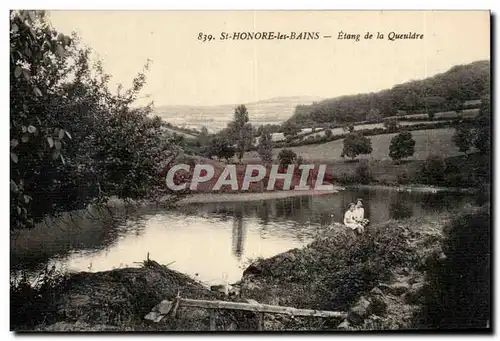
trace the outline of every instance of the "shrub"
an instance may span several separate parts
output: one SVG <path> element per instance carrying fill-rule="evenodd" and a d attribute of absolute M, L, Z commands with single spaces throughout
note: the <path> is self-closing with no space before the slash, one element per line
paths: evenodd
<path fill-rule="evenodd" d="M 442 185 L 445 179 L 444 176 L 445 175 L 446 167 L 444 160 L 440 157 L 435 155 L 431 155 L 424 161 L 420 167 L 419 172 L 419 181 L 425 184 L 434 185 Z"/>
<path fill-rule="evenodd" d="M 366 184 L 370 183 L 373 179 L 369 165 L 367 161 L 363 161 L 356 169 L 355 174 L 355 180 L 358 182 L 362 184 Z"/>
<path fill-rule="evenodd" d="M 455 144 L 459 149 L 460 152 L 467 154 L 467 153 L 471 148 L 473 144 L 474 140 L 472 131 L 469 128 L 462 126 L 456 128 L 455 134 L 453 135 L 452 139 Z"/>
<path fill-rule="evenodd" d="M 297 157 L 296 153 L 289 149 L 285 149 L 281 150 L 278 156 L 280 167 L 284 168 L 291 164 L 295 163 Z"/>
<path fill-rule="evenodd" d="M 402 185 L 406 185 L 410 183 L 411 181 L 411 179 L 408 173 L 408 172 L 405 171 L 397 175 L 397 183 Z"/>
<path fill-rule="evenodd" d="M 272 162 L 273 157 L 272 144 L 272 139 L 271 135 L 268 131 L 264 130 L 262 134 L 259 143 L 258 149 L 258 153 L 263 163 L 268 163 Z"/>
<path fill-rule="evenodd" d="M 455 219 L 445 229 L 446 239 L 444 243 L 443 251 L 446 257 L 443 261 L 434 263 L 433 267 L 427 271 L 427 278 L 429 285 L 425 291 L 424 304 L 418 323 L 427 328 L 485 328 L 491 318 L 491 308 L 490 304 L 491 294 L 490 278 L 491 274 L 490 263 L 491 263 L 490 216 L 489 205 L 475 212 L 463 214 Z"/>
<path fill-rule="evenodd" d="M 395 132 L 397 131 L 399 127 L 399 123 L 398 123 L 397 119 L 389 119 L 384 121 L 384 126 L 387 131 L 391 132 Z"/>

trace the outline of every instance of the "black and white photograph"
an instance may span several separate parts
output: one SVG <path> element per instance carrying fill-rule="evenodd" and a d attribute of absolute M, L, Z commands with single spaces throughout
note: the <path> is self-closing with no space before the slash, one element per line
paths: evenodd
<path fill-rule="evenodd" d="M 350 335 L 362 332 L 469 331 L 492 334 L 492 242 L 493 149 L 491 49 L 493 18 L 489 10 L 76 10 L 10 9 L 9 14 L 10 203 L 9 260 L 10 331 L 15 333 L 178 332 L 224 333 L 331 332 Z"/>

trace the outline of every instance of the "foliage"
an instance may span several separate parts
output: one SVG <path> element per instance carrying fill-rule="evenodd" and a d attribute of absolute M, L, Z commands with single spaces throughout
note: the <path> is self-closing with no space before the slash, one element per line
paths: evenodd
<path fill-rule="evenodd" d="M 343 157 L 347 156 L 353 159 L 357 156 L 361 154 L 370 154 L 372 151 L 371 140 L 364 136 L 359 133 L 350 133 L 344 140 L 343 148 L 341 156 Z"/>
<path fill-rule="evenodd" d="M 446 165 L 444 159 L 436 155 L 431 155 L 424 161 L 420 167 L 418 174 L 419 174 L 419 182 L 432 185 L 443 185 L 445 178 Z"/>
<path fill-rule="evenodd" d="M 355 132 L 354 131 L 354 127 L 355 128 L 353 123 L 351 122 L 350 122 L 343 126 L 343 128 L 344 132 L 351 133 Z"/>
<path fill-rule="evenodd" d="M 358 166 L 355 171 L 355 179 L 357 183 L 364 184 L 369 184 L 373 179 L 369 165 L 367 161 L 363 160 Z"/>
<path fill-rule="evenodd" d="M 419 321 L 419 324 L 428 328 L 441 328 L 445 329 L 454 328 L 485 328 L 491 321 L 491 254 L 491 241 L 490 206 L 486 206 L 475 212 L 462 214 L 452 221 L 445 229 L 446 238 L 443 247 L 443 251 L 446 257 L 443 261 L 435 263 L 427 273 L 428 286 L 424 296 L 424 304 Z"/>
<path fill-rule="evenodd" d="M 374 116 L 373 110 L 379 111 L 382 117 L 394 116 L 401 110 L 411 113 L 431 114 L 448 110 L 451 103 L 455 103 L 479 99 L 490 87 L 490 62 L 486 60 L 464 65 L 458 65 L 443 73 L 418 81 L 410 81 L 376 93 L 369 93 L 338 97 L 307 105 L 297 106 L 294 115 L 288 120 L 302 126 L 306 125 L 310 126 L 320 123 L 334 123 L 342 124 L 348 122 L 358 122 L 367 120 Z"/>
<path fill-rule="evenodd" d="M 366 119 L 369 121 L 377 121 L 381 119 L 382 117 L 381 112 L 380 110 L 375 108 L 371 108 L 368 113 Z"/>
<path fill-rule="evenodd" d="M 395 132 L 398 130 L 399 126 L 399 124 L 397 120 L 395 119 L 386 119 L 388 120 L 384 120 L 384 125 L 385 129 L 389 132 Z"/>
<path fill-rule="evenodd" d="M 491 103 L 490 96 L 486 94 L 481 100 L 481 102 L 478 119 L 477 118 L 476 138 L 474 144 L 479 151 L 484 154 L 489 154 L 491 149 Z"/>
<path fill-rule="evenodd" d="M 282 131 L 282 126 L 278 124 L 266 124 L 264 125 L 260 125 L 257 130 L 257 134 L 255 135 L 259 136 L 265 131 L 269 132 L 270 133 L 278 133 Z"/>
<path fill-rule="evenodd" d="M 300 129 L 297 125 L 293 123 L 285 122 L 282 126 L 282 130 L 285 137 L 287 141 L 290 141 L 295 138 L 300 131 Z"/>
<path fill-rule="evenodd" d="M 268 164 L 266 163 L 271 163 L 273 158 L 273 146 L 271 134 L 267 131 L 264 131 L 261 135 L 260 137 L 258 149 L 258 153 L 263 163 Z"/>
<path fill-rule="evenodd" d="M 201 147 L 208 145 L 209 141 L 209 134 L 207 128 L 204 126 L 203 126 L 198 136 L 198 141 Z"/>
<path fill-rule="evenodd" d="M 207 146 L 206 155 L 207 157 L 211 158 L 214 156 L 218 158 L 219 160 L 224 159 L 228 162 L 233 158 L 235 154 L 235 150 L 231 145 L 228 139 L 223 137 L 215 137 L 212 138 L 208 147 Z"/>
<path fill-rule="evenodd" d="M 389 155 L 392 159 L 397 161 L 402 159 L 413 155 L 415 151 L 415 141 L 412 137 L 411 132 L 405 131 L 397 135 L 392 138 L 389 148 Z"/>
<path fill-rule="evenodd" d="M 295 163 L 297 159 L 297 154 L 291 150 L 289 149 L 284 149 L 279 152 L 278 157 L 280 167 L 284 168 L 291 164 Z"/>
<path fill-rule="evenodd" d="M 459 149 L 460 152 L 467 154 L 470 149 L 471 149 L 473 145 L 474 139 L 473 131 L 469 128 L 464 126 L 461 126 L 456 128 L 455 134 L 453 135 L 452 139 L 455 144 Z"/>
<path fill-rule="evenodd" d="M 56 270 L 55 266 L 47 267 L 35 275 L 29 277 L 26 272 L 22 272 L 18 277 L 11 277 L 10 283 L 11 325 L 11 330 L 14 324 L 19 323 L 19 321 L 25 321 L 33 325 L 46 320 L 53 312 L 51 308 L 50 302 L 55 299 L 55 295 L 49 293 L 51 288 L 53 288 L 67 279 L 69 274 Z"/>
<path fill-rule="evenodd" d="M 254 136 L 253 127 L 249 122 L 249 118 L 247 109 L 245 105 L 240 105 L 235 108 L 234 117 L 233 121 L 228 124 L 227 131 L 226 135 L 230 142 L 231 143 L 236 145 L 236 150 L 238 158 L 241 161 L 245 152 L 253 145 Z"/>
<path fill-rule="evenodd" d="M 89 49 L 79 47 L 77 36 L 69 37 L 52 29 L 43 11 L 11 11 L 10 49 L 10 99 L 11 229 L 30 227 L 48 215 L 84 208 L 90 203 L 105 202 L 111 195 L 124 199 L 157 199 L 168 193 L 164 181 L 163 173 L 180 151 L 180 147 L 163 134 L 161 119 L 149 117 L 151 106 L 131 108 L 146 80 L 144 72 L 139 73 L 133 81 L 131 89 L 124 91 L 121 86 L 117 94 L 112 94 L 107 87 L 109 75 L 105 74 L 100 63 L 91 64 Z"/>
<path fill-rule="evenodd" d="M 397 183 L 402 185 L 406 185 L 410 183 L 411 182 L 411 178 L 408 172 L 404 171 L 404 172 L 398 174 L 397 177 Z"/>

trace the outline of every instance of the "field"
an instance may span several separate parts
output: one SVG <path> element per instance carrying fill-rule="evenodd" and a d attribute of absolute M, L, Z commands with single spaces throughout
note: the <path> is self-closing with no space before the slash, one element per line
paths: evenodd
<path fill-rule="evenodd" d="M 408 160 L 423 160 L 432 154 L 447 157 L 455 156 L 460 154 L 452 139 L 455 130 L 452 128 L 445 128 L 441 129 L 421 130 L 411 132 L 416 142 L 415 147 L 415 155 Z M 344 160 L 341 156 L 343 145 L 343 140 L 338 140 L 320 144 L 299 146 L 289 148 L 307 161 L 325 162 L 331 162 Z M 358 156 L 358 159 L 380 160 L 390 160 L 389 153 L 389 147 L 391 139 L 398 134 L 384 134 L 368 137 L 372 142 L 372 146 L 373 150 L 371 154 Z M 254 161 L 258 159 L 258 153 L 254 151 L 245 154 L 243 161 L 246 163 Z M 273 155 L 276 157 L 282 148 L 276 148 Z"/>
<path fill-rule="evenodd" d="M 194 135 L 183 132 L 175 129 L 169 128 L 164 128 L 167 133 L 171 135 L 175 134 L 183 136 L 185 138 L 190 139 L 194 139 L 198 138 Z"/>

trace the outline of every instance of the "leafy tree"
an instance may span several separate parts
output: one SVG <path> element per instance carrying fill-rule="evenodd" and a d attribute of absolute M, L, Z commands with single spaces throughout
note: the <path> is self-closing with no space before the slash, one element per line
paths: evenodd
<path fill-rule="evenodd" d="M 389 150 L 389 155 L 393 160 L 398 161 L 404 158 L 409 157 L 413 155 L 415 151 L 415 141 L 412 137 L 411 132 L 405 131 L 395 136 L 391 139 Z"/>
<path fill-rule="evenodd" d="M 282 127 L 283 133 L 288 142 L 294 139 L 298 134 L 301 130 L 297 125 L 291 122 L 285 122 Z"/>
<path fill-rule="evenodd" d="M 358 133 L 351 133 L 344 139 L 343 148 L 342 152 L 341 157 L 349 157 L 353 159 L 357 156 L 361 154 L 370 154 L 372 151 L 371 140 L 368 138 Z"/>
<path fill-rule="evenodd" d="M 375 108 L 371 108 L 368 113 L 367 116 L 367 120 L 372 121 L 376 121 L 382 118 L 381 112 L 379 109 Z"/>
<path fill-rule="evenodd" d="M 109 75 L 105 74 L 100 63 L 91 64 L 89 59 L 90 49 L 80 47 L 77 35 L 70 37 L 54 30 L 47 19 L 44 11 L 10 11 L 10 190 L 11 194 L 10 211 L 11 229 L 29 228 L 47 216 L 83 208 L 92 203 L 104 203 L 111 195 L 124 199 L 156 199 L 168 194 L 164 181 L 165 170 L 172 164 L 181 150 L 173 141 L 164 135 L 161 118 L 149 116 L 152 110 L 151 106 L 131 108 L 146 80 L 144 70 L 133 80 L 132 87 L 124 92 L 122 86 L 115 95 L 108 90 Z"/>
<path fill-rule="evenodd" d="M 254 138 L 253 127 L 249 122 L 249 118 L 247 109 L 245 105 L 241 105 L 236 107 L 233 121 L 229 123 L 227 131 L 229 140 L 234 144 L 236 144 L 237 155 L 240 162 L 246 150 L 247 150 L 252 146 Z"/>
<path fill-rule="evenodd" d="M 214 156 L 220 160 L 225 159 L 228 163 L 233 158 L 235 154 L 235 150 L 231 145 L 228 139 L 223 137 L 215 137 L 211 139 L 211 140 L 209 145 L 207 149 L 206 155 L 210 158 Z"/>
<path fill-rule="evenodd" d="M 280 167 L 284 168 L 291 164 L 295 163 L 297 159 L 297 154 L 291 150 L 289 149 L 282 149 L 278 155 L 278 159 L 279 161 Z"/>
<path fill-rule="evenodd" d="M 198 141 L 200 145 L 200 146 L 204 147 L 205 146 L 209 143 L 209 134 L 207 129 L 204 125 L 201 129 L 200 133 L 198 136 Z"/>
<path fill-rule="evenodd" d="M 452 139 L 455 144 L 459 149 L 460 152 L 467 154 L 470 149 L 472 148 L 474 141 L 474 135 L 471 129 L 468 128 L 463 126 L 461 126 L 456 128 L 455 133 L 452 138 Z"/>
<path fill-rule="evenodd" d="M 273 151 L 272 153 L 273 146 L 271 134 L 267 131 L 264 131 L 261 136 L 260 139 L 258 148 L 258 152 L 261 159 L 263 163 L 267 164 L 271 162 L 272 162 L 273 156 Z"/>

